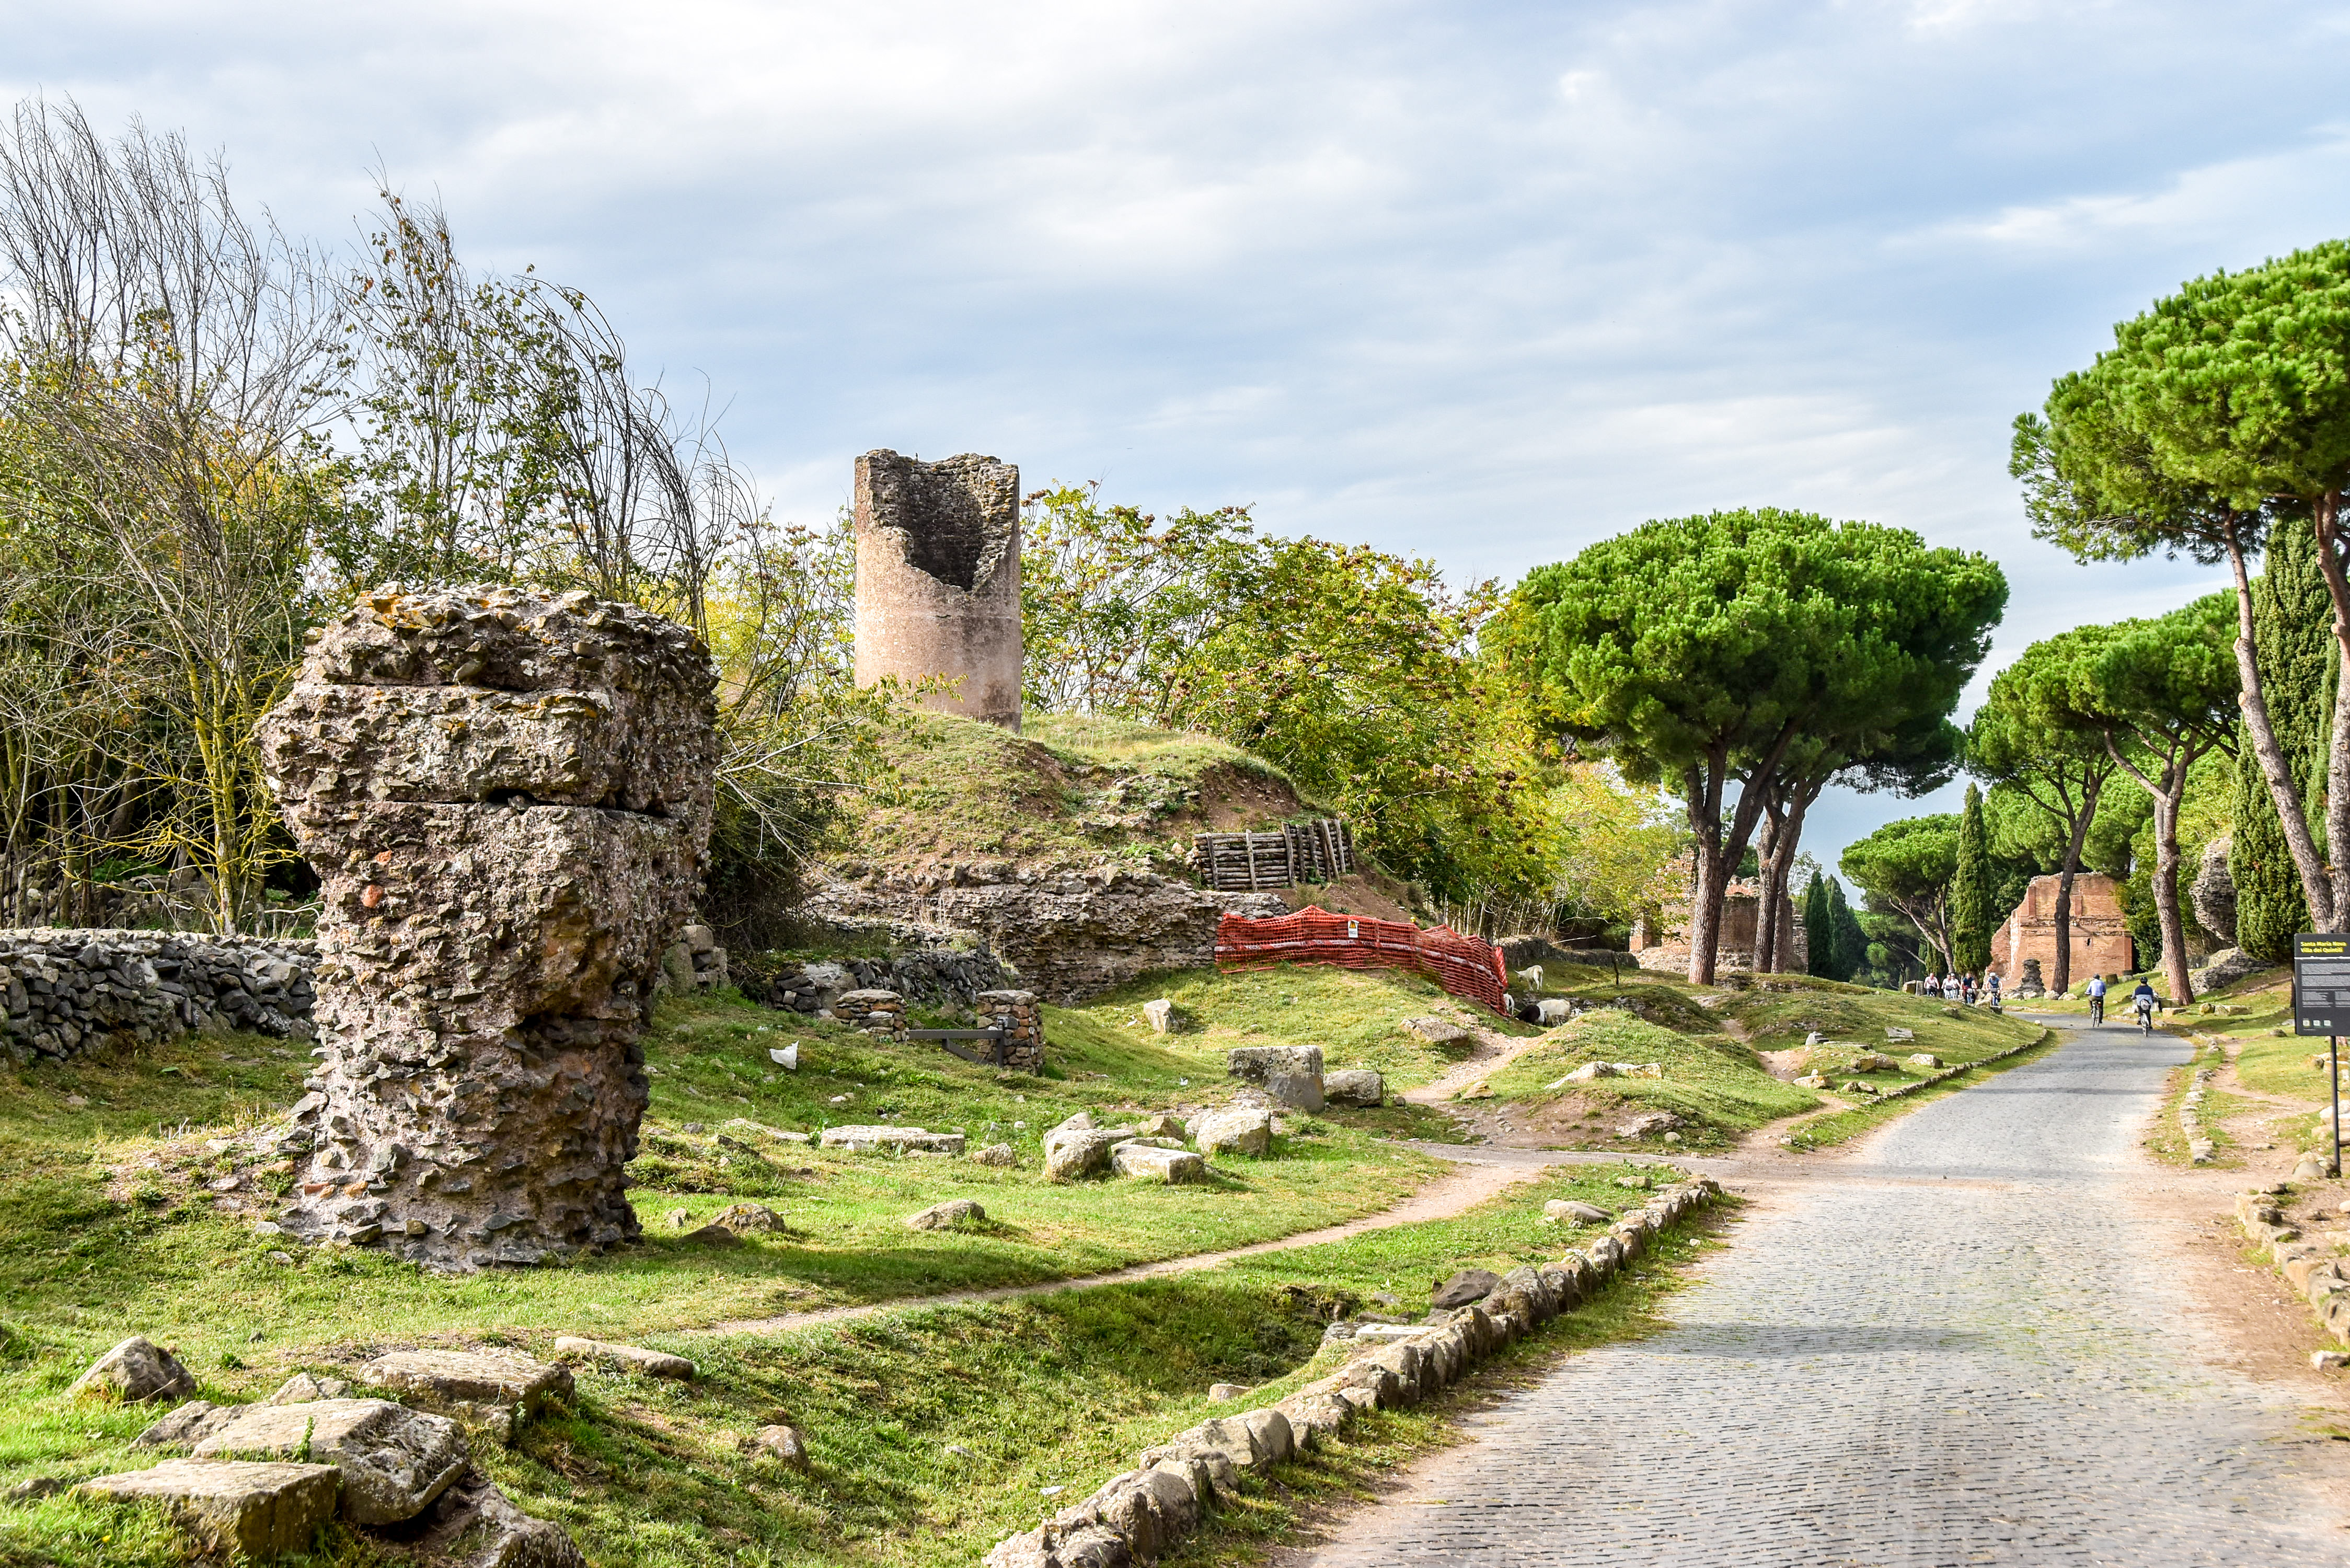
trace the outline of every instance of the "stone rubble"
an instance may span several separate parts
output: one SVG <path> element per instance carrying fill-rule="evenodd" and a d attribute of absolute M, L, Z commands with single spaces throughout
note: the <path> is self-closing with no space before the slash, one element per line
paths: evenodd
<path fill-rule="evenodd" d="M 698 1375 L 697 1365 L 686 1357 L 641 1347 L 565 1334 L 556 1338 L 552 1348 L 558 1356 L 591 1361 L 649 1376 L 677 1381 L 692 1381 Z"/>
<path fill-rule="evenodd" d="M 342 1474 L 340 1512 L 354 1524 L 370 1526 L 401 1523 L 424 1511 L 470 1465 L 465 1437 L 453 1420 L 374 1397 L 241 1407 L 192 1448 L 192 1459 L 219 1459 L 242 1455 L 335 1465 Z"/>
<path fill-rule="evenodd" d="M 179 1524 L 213 1551 L 261 1558 L 308 1548 L 316 1530 L 334 1516 L 342 1479 L 337 1468 L 327 1464 L 200 1460 L 176 1458 L 146 1469 L 99 1477 L 76 1486 L 78 1494 L 107 1501 L 160 1502 Z"/>
<path fill-rule="evenodd" d="M 67 1390 L 68 1398 L 98 1398 L 130 1404 L 192 1396 L 196 1387 L 192 1376 L 169 1351 L 157 1346 L 142 1336 L 134 1335 L 117 1344 L 92 1364 Z"/>
<path fill-rule="evenodd" d="M 357 1380 L 366 1386 L 398 1392 L 407 1403 L 484 1428 L 497 1441 L 510 1443 L 515 1431 L 550 1399 L 568 1399 L 574 1389 L 574 1377 L 567 1367 L 545 1363 L 516 1350 L 471 1351 L 413 1350 L 390 1352 L 377 1357 L 361 1368 Z"/>
<path fill-rule="evenodd" d="M 414 593 L 379 589 L 317 634 L 296 686 L 259 728 L 265 767 L 296 839 L 322 878 L 317 1019 L 327 1056 L 295 1116 L 315 1144 L 281 1223 L 302 1238 L 384 1247 L 442 1271 L 521 1263 L 635 1240 L 639 1228 L 624 1191 L 650 1088 L 639 1044 L 659 962 L 698 895 L 712 805 L 714 678 L 708 656 L 689 632 L 646 612 L 574 592 L 553 597 L 488 587 Z"/>

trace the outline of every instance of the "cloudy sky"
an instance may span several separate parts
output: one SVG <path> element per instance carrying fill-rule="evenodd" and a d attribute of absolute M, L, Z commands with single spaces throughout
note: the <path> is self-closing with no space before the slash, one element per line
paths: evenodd
<path fill-rule="evenodd" d="M 400 6 L 11 2 L 1 67 L 12 92 L 75 96 L 101 125 L 136 115 L 227 151 L 241 194 L 315 235 L 348 237 L 379 162 L 410 193 L 439 193 L 475 260 L 540 270 L 592 292 L 671 386 L 723 403 L 725 434 L 791 517 L 829 518 L 860 451 L 983 452 L 1154 508 L 1251 503 L 1263 526 L 1432 556 L 1455 577 L 1515 575 L 1649 517 L 1767 504 L 1898 524 L 2001 559 L 2014 590 L 1993 663 L 2063 626 L 2168 608 L 2213 580 L 2189 564 L 2085 569 L 2029 537 L 2004 464 L 2008 422 L 2109 340 L 2110 326 L 2185 279 L 2350 231 L 2350 111 L 2341 108 L 2350 6 L 1949 0 L 1900 4 L 1328 4 L 1284 0 L 987 4 L 415 4 Z M 1809 846 L 1821 856 L 1918 804 L 1850 795 L 1815 811 Z"/>

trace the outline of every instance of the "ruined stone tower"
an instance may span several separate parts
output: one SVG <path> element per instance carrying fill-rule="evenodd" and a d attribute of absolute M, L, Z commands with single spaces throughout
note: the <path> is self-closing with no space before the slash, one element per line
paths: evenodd
<path fill-rule="evenodd" d="M 908 682 L 936 674 L 961 679 L 956 691 L 930 697 L 926 706 L 1019 730 L 1022 660 L 1018 468 L 993 458 L 966 453 L 930 463 L 879 449 L 857 459 L 853 521 L 857 552 L 856 679 L 862 686 L 893 676 Z"/>

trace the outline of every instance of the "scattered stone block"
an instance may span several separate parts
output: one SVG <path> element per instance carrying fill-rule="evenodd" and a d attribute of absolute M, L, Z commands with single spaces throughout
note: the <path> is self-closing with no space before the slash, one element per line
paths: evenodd
<path fill-rule="evenodd" d="M 1203 1156 L 1211 1157 L 1226 1153 L 1263 1158 L 1272 1153 L 1273 1120 L 1269 1111 L 1243 1108 L 1203 1113 L 1193 1118 L 1188 1130 Z"/>
<path fill-rule="evenodd" d="M 1180 1017 L 1171 999 L 1160 998 L 1143 1003 L 1140 1011 L 1146 1022 L 1156 1034 L 1165 1035 L 1176 1032 Z"/>
<path fill-rule="evenodd" d="M 192 1375 L 166 1350 L 136 1334 L 116 1345 L 89 1366 L 67 1391 L 69 1397 L 103 1399 L 121 1403 L 188 1398 L 197 1388 Z"/>
<path fill-rule="evenodd" d="M 1440 1311 L 1467 1305 L 1481 1301 L 1501 1285 L 1501 1277 L 1488 1270 L 1471 1268 L 1461 1270 L 1436 1286 L 1431 1294 L 1431 1306 Z"/>
<path fill-rule="evenodd" d="M 1170 1185 L 1205 1180 L 1209 1170 L 1201 1154 L 1137 1142 L 1126 1142 L 1116 1145 L 1111 1151 L 1111 1167 L 1118 1176 L 1150 1180 Z"/>
<path fill-rule="evenodd" d="M 1555 1199 L 1544 1202 L 1544 1218 L 1554 1221 L 1565 1220 L 1587 1224 L 1609 1222 L 1614 1217 L 1607 1209 L 1580 1200 Z"/>
<path fill-rule="evenodd" d="M 1939 1056 L 1929 1053 L 1917 1053 L 1907 1058 L 1909 1064 L 1933 1069 L 1940 1068 L 1945 1064 Z"/>
<path fill-rule="evenodd" d="M 82 1495 L 108 1501 L 160 1502 L 180 1525 L 214 1551 L 262 1558 L 308 1548 L 316 1530 L 335 1515 L 341 1478 L 336 1467 L 328 1464 L 219 1461 L 176 1458 L 145 1470 L 103 1476 L 82 1483 L 74 1490 Z"/>
<path fill-rule="evenodd" d="M 1311 1113 L 1322 1110 L 1326 1104 L 1323 1054 L 1319 1046 L 1253 1046 L 1230 1049 L 1226 1054 L 1229 1075 L 1263 1088 L 1268 1096 L 1284 1106 Z"/>
<path fill-rule="evenodd" d="M 454 1420 L 380 1399 L 362 1398 L 244 1407 L 193 1449 L 194 1459 L 224 1459 L 236 1455 L 303 1459 L 337 1466 L 342 1473 L 340 1512 L 354 1523 L 371 1526 L 401 1523 L 425 1511 L 470 1463 L 465 1438 Z"/>
<path fill-rule="evenodd" d="M 1211 1401 L 1222 1402 L 1235 1400 L 1245 1397 L 1249 1390 L 1244 1386 L 1223 1383 L 1217 1383 L 1211 1386 L 1206 1397 Z"/>
<path fill-rule="evenodd" d="M 1088 1127 L 1054 1130 L 1044 1138 L 1045 1168 L 1048 1180 L 1068 1181 L 1107 1172 L 1111 1168 L 1111 1150 L 1130 1135 L 1130 1129 L 1106 1130 Z"/>
<path fill-rule="evenodd" d="M 1012 1145 L 1000 1143 L 979 1149 L 969 1157 L 972 1163 L 995 1168 L 1013 1168 L 1017 1166 L 1019 1158 Z"/>
<path fill-rule="evenodd" d="M 378 1357 L 360 1370 L 359 1380 L 368 1386 L 397 1391 L 411 1404 L 484 1427 L 501 1442 L 510 1441 L 516 1428 L 537 1413 L 549 1398 L 569 1398 L 575 1383 L 568 1367 L 547 1364 L 519 1352 L 395 1351 Z"/>
<path fill-rule="evenodd" d="M 1326 1096 L 1329 1104 L 1362 1107 L 1376 1107 L 1384 1102 L 1384 1085 L 1382 1075 L 1375 1070 L 1357 1068 L 1341 1070 L 1327 1074 L 1325 1080 Z"/>
<path fill-rule="evenodd" d="M 130 1441 L 133 1448 L 192 1447 L 234 1417 L 236 1407 L 222 1407 L 202 1399 L 187 1401 L 142 1431 Z"/>
<path fill-rule="evenodd" d="M 1888 1026 L 1884 1030 L 1887 1042 L 1896 1044 L 1914 1042 L 1914 1031 L 1907 1028 Z"/>
<path fill-rule="evenodd" d="M 965 1151 L 966 1136 L 959 1133 L 933 1132 L 920 1127 L 858 1125 L 825 1128 L 819 1138 L 820 1147 L 846 1149 L 853 1153 L 889 1151 L 961 1155 Z"/>
<path fill-rule="evenodd" d="M 1138 1127 L 1138 1135 L 1146 1137 L 1170 1137 L 1181 1138 L 1186 1136 L 1182 1118 L 1168 1113 L 1158 1113 L 1142 1119 Z"/>
<path fill-rule="evenodd" d="M 554 1348 L 556 1355 L 595 1361 L 647 1376 L 679 1381 L 693 1381 L 699 1370 L 694 1363 L 686 1357 L 641 1347 L 577 1336 L 564 1335 L 555 1340 Z"/>
<path fill-rule="evenodd" d="M 952 1230 L 965 1225 L 985 1222 L 986 1216 L 983 1206 L 974 1200 L 958 1199 L 941 1202 L 909 1217 L 905 1222 L 910 1228 L 924 1231 Z"/>
<path fill-rule="evenodd" d="M 1635 1117 L 1617 1129 L 1617 1137 L 1630 1139 L 1636 1139 L 1678 1130 L 1686 1125 L 1681 1117 L 1669 1112 L 1649 1112 Z"/>
<path fill-rule="evenodd" d="M 444 1495 L 430 1515 L 428 1527 L 411 1543 L 419 1558 L 425 1563 L 465 1568 L 588 1568 L 584 1556 L 562 1527 L 525 1514 L 478 1469 L 469 1469 Z"/>
<path fill-rule="evenodd" d="M 1089 1112 L 1080 1111 L 1069 1116 L 1049 1130 L 1046 1136 L 1055 1133 L 1074 1131 L 1088 1131 L 1096 1129 L 1097 1124 Z"/>
<path fill-rule="evenodd" d="M 745 1202 L 729 1205 L 712 1216 L 707 1226 L 738 1236 L 758 1233 L 774 1233 L 785 1230 L 782 1218 L 772 1210 L 761 1204 Z"/>

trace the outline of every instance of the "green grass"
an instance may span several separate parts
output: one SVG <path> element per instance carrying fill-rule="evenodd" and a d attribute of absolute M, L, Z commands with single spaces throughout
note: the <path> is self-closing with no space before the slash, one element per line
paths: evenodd
<path fill-rule="evenodd" d="M 1764 1070 L 1751 1048 L 1724 1033 L 1682 1033 L 1612 1009 L 1595 1009 L 1565 1024 L 1482 1081 L 1494 1099 L 1522 1106 L 1529 1115 L 1559 1104 L 1586 1108 L 1593 1138 L 1603 1138 L 1621 1111 L 1670 1111 L 1691 1124 L 1681 1131 L 1682 1139 L 1694 1148 L 1715 1146 L 1763 1123 L 1814 1107 L 1822 1102 L 1812 1091 L 1778 1080 Z M 1562 1084 L 1574 1068 L 1591 1061 L 1660 1064 L 1662 1078 L 1626 1076 Z"/>
<path fill-rule="evenodd" d="M 154 1412 L 64 1404 L 61 1392 L 92 1352 L 131 1325 L 175 1345 L 215 1400 L 256 1398 L 295 1370 L 346 1367 L 373 1345 L 430 1338 L 514 1344 L 546 1354 L 556 1331 L 599 1333 L 692 1355 L 704 1376 L 687 1386 L 583 1368 L 571 1403 L 483 1462 L 524 1507 L 570 1528 L 597 1564 L 964 1563 L 1051 1506 L 1038 1489 L 1059 1485 L 1080 1496 L 1150 1442 L 1211 1412 L 1205 1390 L 1218 1380 L 1256 1385 L 1267 1399 L 1326 1369 L 1318 1341 L 1326 1319 L 1385 1290 L 1419 1311 L 1432 1281 L 1471 1262 L 1501 1268 L 1556 1255 L 1586 1232 L 1543 1222 L 1542 1201 L 1572 1195 L 1621 1209 L 1640 1198 L 1616 1184 L 1630 1167 L 1583 1167 L 1554 1173 L 1464 1217 L 1247 1261 L 1193 1275 L 1063 1292 L 993 1305 L 914 1306 L 821 1329 L 781 1335 L 692 1333 L 742 1257 L 790 1254 L 797 1244 L 705 1256 L 648 1247 L 636 1260 L 442 1282 L 363 1254 L 310 1255 L 291 1270 L 224 1242 L 223 1225 L 184 1201 L 157 1211 L 80 1194 L 77 1226 L 93 1247 L 76 1289 L 12 1302 L 0 1354 L 0 1484 L 34 1473 L 76 1478 L 150 1462 L 125 1446 Z M 0 1511 L 0 1564 L 181 1562 L 169 1532 L 139 1511 L 57 1500 Z M 1228 1512 L 1196 1551 L 1281 1529 L 1303 1497 L 1326 1495 L 1439 1434 L 1436 1409 L 1367 1421 L 1356 1439 Z M 1575 1314 L 1546 1343 L 1567 1345 L 1633 1332 L 1685 1242 L 1670 1243 L 1623 1291 Z M 745 1449 L 751 1432 L 776 1420 L 803 1428 L 814 1463 L 802 1474 Z M 317 1561 L 343 1566 L 373 1561 L 369 1544 L 348 1535 L 328 1542 Z M 140 1293 L 170 1258 L 180 1303 Z M 1377 1158 L 1393 1172 L 1413 1162 L 1390 1149 Z M 666 1288 L 631 1294 L 645 1277 Z"/>
<path fill-rule="evenodd" d="M 1111 857 L 1178 865 L 1211 815 L 1237 818 L 1256 829 L 1310 813 L 1285 774 L 1250 753 L 1206 736 L 1156 729 L 1118 720 L 1053 714 L 1028 716 L 1019 736 L 990 724 L 942 715 L 924 715 L 910 743 L 894 749 L 895 774 L 858 797 L 849 855 L 903 866 L 988 857 L 1048 867 L 1091 866 Z"/>

